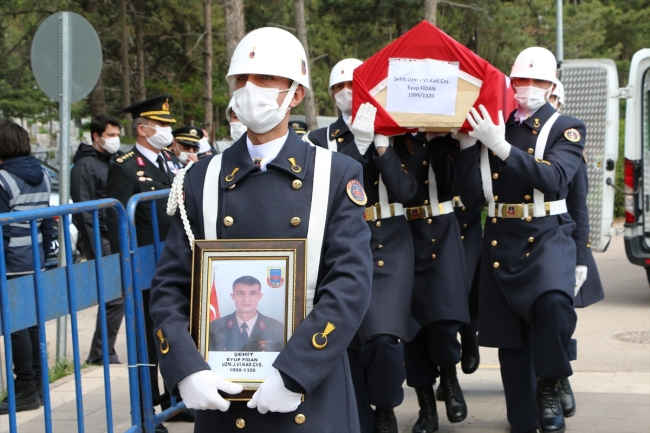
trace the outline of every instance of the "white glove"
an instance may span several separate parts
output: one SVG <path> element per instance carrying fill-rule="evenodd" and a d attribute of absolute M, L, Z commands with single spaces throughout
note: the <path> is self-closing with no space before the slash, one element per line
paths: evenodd
<path fill-rule="evenodd" d="M 477 139 L 472 137 L 466 133 L 462 133 L 455 131 L 457 132 L 452 132 L 452 137 L 457 140 L 459 141 L 459 145 L 461 150 L 467 149 L 467 148 L 471 147 L 476 144 L 477 140 Z"/>
<path fill-rule="evenodd" d="M 374 137 L 374 141 L 373 139 L 376 148 L 384 147 L 388 147 L 389 145 L 389 137 L 384 135 L 379 134 L 375 134 Z"/>
<path fill-rule="evenodd" d="M 511 145 L 505 141 L 505 123 L 503 117 L 502 111 L 499 111 L 499 124 L 494 124 L 487 110 L 483 105 L 478 105 L 483 117 L 472 107 L 466 118 L 473 130 L 469 132 L 469 136 L 475 138 L 483 143 L 488 148 L 492 150 L 497 156 L 503 160 L 507 159 L 511 149 Z"/>
<path fill-rule="evenodd" d="M 574 289 L 574 298 L 578 293 L 581 287 L 587 279 L 587 275 L 588 267 L 584 265 L 577 265 L 575 269 L 575 275 L 576 283 Z"/>
<path fill-rule="evenodd" d="M 374 138 L 374 123 L 377 109 L 370 103 L 367 102 L 362 104 L 359 108 L 350 128 L 355 140 L 355 143 L 361 155 L 364 155 L 372 142 Z"/>
<path fill-rule="evenodd" d="M 227 381 L 209 370 L 203 370 L 190 374 L 178 383 L 178 388 L 181 396 L 186 407 L 191 409 L 206 410 L 213 410 L 217 409 L 224 412 L 229 408 L 230 402 L 225 400 L 218 392 L 218 389 L 229 394 L 237 394 L 241 393 L 243 389 L 242 385 Z"/>
<path fill-rule="evenodd" d="M 265 414 L 269 411 L 274 412 L 286 413 L 291 412 L 297 409 L 301 402 L 302 394 L 293 392 L 285 388 L 282 378 L 278 370 L 274 369 L 270 376 L 262 383 L 246 406 L 252 409 L 257 408 L 261 414 Z"/>

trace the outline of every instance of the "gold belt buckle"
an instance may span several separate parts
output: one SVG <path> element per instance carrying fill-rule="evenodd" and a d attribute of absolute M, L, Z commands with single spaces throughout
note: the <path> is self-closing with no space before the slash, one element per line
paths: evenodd
<path fill-rule="evenodd" d="M 365 221 L 369 222 L 370 221 L 374 221 L 375 217 L 375 214 L 373 210 L 373 207 L 366 207 L 365 209 L 365 213 L 364 217 Z"/>
<path fill-rule="evenodd" d="M 406 213 L 406 216 L 407 220 L 411 221 L 412 220 L 416 220 L 424 217 L 424 211 L 422 207 L 411 207 L 405 209 Z"/>
<path fill-rule="evenodd" d="M 501 215 L 504 218 L 523 218 L 523 204 L 503 204 Z"/>

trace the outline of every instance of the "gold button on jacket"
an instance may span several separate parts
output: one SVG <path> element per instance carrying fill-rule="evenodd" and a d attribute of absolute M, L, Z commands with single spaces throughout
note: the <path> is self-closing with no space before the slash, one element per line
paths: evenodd
<path fill-rule="evenodd" d="M 306 422 L 306 418 L 304 414 L 297 414 L 294 419 L 297 424 L 301 425 Z"/>
<path fill-rule="evenodd" d="M 226 216 L 223 221 L 224 225 L 228 227 L 232 226 L 234 222 L 234 219 L 230 216 Z"/>
<path fill-rule="evenodd" d="M 295 227 L 299 226 L 301 222 L 301 219 L 298 217 L 293 217 L 291 220 L 291 225 Z"/>
<path fill-rule="evenodd" d="M 238 418 L 235 422 L 237 428 L 242 429 L 245 427 L 245 420 L 242 418 Z"/>
<path fill-rule="evenodd" d="M 383 267 L 385 263 L 383 262 L 385 261 L 381 261 L 381 260 L 377 262 L 377 264 L 379 267 Z"/>
<path fill-rule="evenodd" d="M 297 179 L 292 182 L 292 187 L 297 190 L 301 188 L 302 186 L 302 181 L 301 181 Z"/>

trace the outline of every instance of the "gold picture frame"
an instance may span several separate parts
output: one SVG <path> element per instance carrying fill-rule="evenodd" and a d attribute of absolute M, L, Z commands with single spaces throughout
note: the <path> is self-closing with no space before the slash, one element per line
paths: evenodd
<path fill-rule="evenodd" d="M 242 240 L 229 239 L 225 240 L 195 240 L 192 261 L 192 270 L 190 316 L 190 332 L 199 350 L 214 372 L 223 378 L 244 385 L 243 393 L 236 395 L 223 394 L 226 399 L 237 401 L 247 401 L 273 370 L 272 363 L 306 315 L 306 239 Z"/>

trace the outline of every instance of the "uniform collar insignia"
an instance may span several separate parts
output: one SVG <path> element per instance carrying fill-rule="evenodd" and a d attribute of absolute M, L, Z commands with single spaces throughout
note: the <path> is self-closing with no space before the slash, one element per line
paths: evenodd
<path fill-rule="evenodd" d="M 522 124 L 525 124 L 532 129 L 539 131 L 553 114 L 555 111 L 550 104 L 547 103 L 539 109 L 539 110 L 522 122 Z"/>
<path fill-rule="evenodd" d="M 310 145 L 300 139 L 296 133 L 290 130 L 287 140 L 275 159 L 268 164 L 267 167 L 273 167 L 284 171 L 301 180 L 304 180 L 305 176 Z"/>

